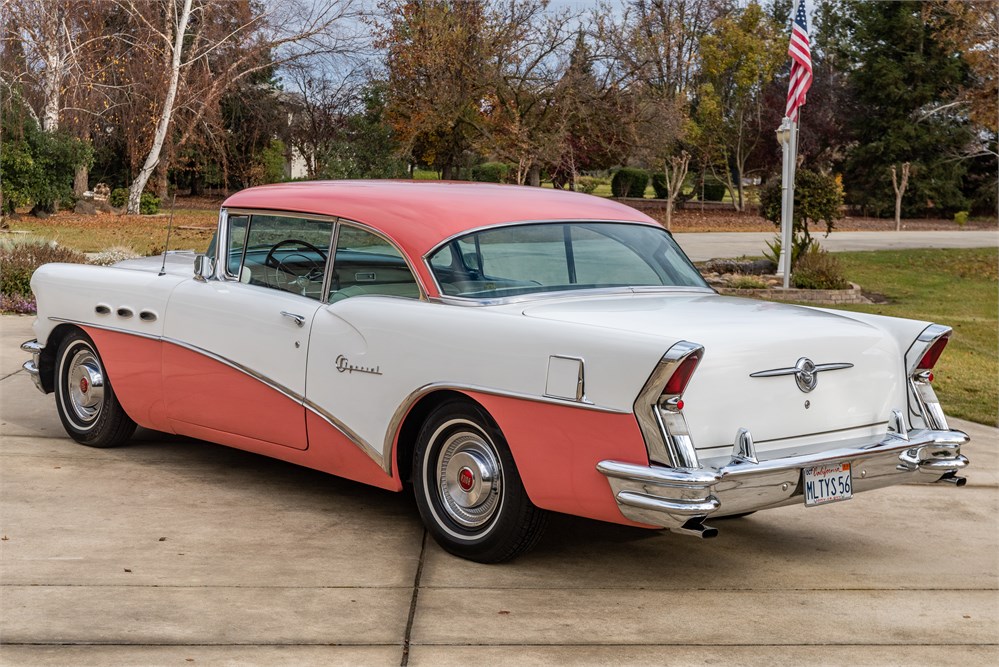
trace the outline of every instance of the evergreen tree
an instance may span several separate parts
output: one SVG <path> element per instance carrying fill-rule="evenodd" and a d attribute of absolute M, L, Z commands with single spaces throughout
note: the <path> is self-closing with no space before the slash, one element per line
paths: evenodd
<path fill-rule="evenodd" d="M 954 97 L 967 78 L 967 68 L 957 48 L 940 41 L 931 24 L 937 20 L 946 21 L 938 5 L 916 1 L 864 3 L 842 1 L 827 11 L 840 17 L 825 24 L 826 34 L 819 40 L 836 52 L 837 60 L 848 74 L 848 85 L 857 107 L 847 124 L 856 143 L 844 163 L 844 182 L 849 202 L 862 205 L 875 214 L 891 212 L 894 200 L 889 166 L 911 161 L 912 175 L 902 208 L 911 214 L 924 211 L 951 212 L 968 206 L 962 190 L 966 166 L 959 158 L 968 137 L 965 118 L 944 103 Z"/>

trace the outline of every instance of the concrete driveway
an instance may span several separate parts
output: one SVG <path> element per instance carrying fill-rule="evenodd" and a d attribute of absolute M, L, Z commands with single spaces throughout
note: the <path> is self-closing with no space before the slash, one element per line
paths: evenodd
<path fill-rule="evenodd" d="M 997 430 L 959 422 L 975 439 L 966 451 L 973 463 L 967 486 L 899 486 L 822 509 L 790 507 L 716 523 L 722 534 L 706 541 L 558 516 L 536 551 L 512 563 L 488 567 L 453 558 L 427 539 L 410 499 L 247 453 L 195 441 L 141 431 L 133 445 L 109 450 L 83 448 L 64 436 L 51 396 L 40 395 L 19 367 L 24 358 L 16 346 L 30 336 L 30 317 L 0 317 L 0 665 L 433 665 L 508 664 L 657 665 L 736 664 L 995 665 L 999 659 L 999 459 Z"/>
<path fill-rule="evenodd" d="M 908 248 L 952 248 L 999 247 L 999 230 L 968 230 L 957 229 L 950 231 L 853 232 L 834 231 L 828 238 L 816 233 L 815 237 L 823 248 L 833 252 L 895 249 Z M 766 243 L 773 240 L 775 234 L 766 232 L 711 232 L 707 233 L 676 233 L 675 238 L 687 255 L 694 261 L 745 256 L 761 256 L 767 248 Z"/>

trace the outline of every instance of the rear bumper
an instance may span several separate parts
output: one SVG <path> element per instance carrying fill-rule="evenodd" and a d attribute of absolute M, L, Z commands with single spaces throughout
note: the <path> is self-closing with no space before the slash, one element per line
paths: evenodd
<path fill-rule="evenodd" d="M 769 453 L 771 457 L 754 462 L 736 457 L 724 461 L 704 460 L 701 468 L 669 468 L 656 465 L 646 466 L 607 460 L 599 463 L 596 469 L 607 477 L 621 513 L 633 521 L 703 536 L 713 536 L 715 531 L 700 525 L 709 516 L 726 516 L 804 502 L 801 484 L 803 469 L 822 464 L 851 463 L 854 493 L 907 482 L 928 483 L 948 480 L 960 485 L 965 481 L 955 474 L 969 464 L 967 458 L 960 454 L 960 447 L 970 439 L 961 431 L 918 429 L 900 435 L 890 432 L 880 441 L 827 444 L 787 453 Z"/>
<path fill-rule="evenodd" d="M 40 357 L 43 346 L 35 340 L 30 340 L 21 344 L 21 349 L 32 354 L 32 358 L 21 366 L 29 374 L 37 389 L 45 394 L 45 390 L 42 383 L 39 369 Z"/>

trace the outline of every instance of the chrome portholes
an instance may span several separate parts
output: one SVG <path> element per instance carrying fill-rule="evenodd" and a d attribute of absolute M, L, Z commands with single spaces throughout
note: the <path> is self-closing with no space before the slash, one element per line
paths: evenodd
<path fill-rule="evenodd" d="M 437 488 L 442 507 L 453 521 L 465 528 L 474 529 L 485 525 L 493 518 L 501 502 L 503 481 L 501 463 L 493 444 L 471 423 L 457 420 L 443 425 L 438 433 L 451 432 L 441 447 L 436 464 Z"/>
<path fill-rule="evenodd" d="M 104 374 L 100 362 L 91 349 L 79 346 L 72 354 L 68 367 L 67 386 L 68 402 L 76 417 L 85 424 L 93 423 L 100 415 L 104 400 Z"/>

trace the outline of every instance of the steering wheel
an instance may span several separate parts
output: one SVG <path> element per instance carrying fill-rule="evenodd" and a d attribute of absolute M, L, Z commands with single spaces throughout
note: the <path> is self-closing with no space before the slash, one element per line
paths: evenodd
<path fill-rule="evenodd" d="M 303 294 L 310 282 L 322 281 L 324 273 L 324 265 L 328 257 L 325 252 L 311 243 L 297 239 L 285 239 L 272 246 L 264 260 L 264 265 L 276 270 L 275 281 L 283 288 L 294 284 Z M 279 259 L 275 255 L 276 251 L 283 246 L 295 244 L 317 253 L 322 259 L 322 265 L 313 258 L 300 251 L 293 252 Z M 288 260 L 292 258 L 299 258 L 304 261 L 295 262 L 295 266 Z"/>

